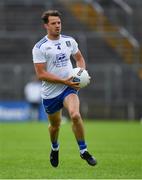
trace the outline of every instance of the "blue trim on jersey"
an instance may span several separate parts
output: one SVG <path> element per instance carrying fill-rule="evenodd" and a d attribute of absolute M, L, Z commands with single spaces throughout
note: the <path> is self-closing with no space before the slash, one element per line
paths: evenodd
<path fill-rule="evenodd" d="M 40 49 L 40 48 L 42 45 L 43 44 L 48 41 L 45 37 L 41 39 L 36 45 L 36 47 Z"/>
<path fill-rule="evenodd" d="M 73 37 L 64 35 L 61 35 L 61 37 L 66 38 L 70 38 L 75 39 Z"/>
<path fill-rule="evenodd" d="M 58 111 L 63 108 L 63 102 L 66 96 L 68 96 L 70 94 L 77 94 L 78 92 L 78 91 L 70 87 L 67 87 L 62 93 L 54 98 L 48 99 L 43 99 L 43 103 L 45 110 L 47 114 L 52 114 Z"/>

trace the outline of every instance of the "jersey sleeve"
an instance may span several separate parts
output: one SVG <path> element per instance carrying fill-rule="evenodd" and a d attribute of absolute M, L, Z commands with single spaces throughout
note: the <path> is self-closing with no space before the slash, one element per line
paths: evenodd
<path fill-rule="evenodd" d="M 73 38 L 72 43 L 72 53 L 71 51 L 72 55 L 73 55 L 77 53 L 79 49 L 78 48 L 78 44 Z"/>
<path fill-rule="evenodd" d="M 46 59 L 44 53 L 40 50 L 42 49 L 40 49 L 35 46 L 32 51 L 33 58 L 33 62 L 36 63 L 45 63 L 46 61 Z"/>

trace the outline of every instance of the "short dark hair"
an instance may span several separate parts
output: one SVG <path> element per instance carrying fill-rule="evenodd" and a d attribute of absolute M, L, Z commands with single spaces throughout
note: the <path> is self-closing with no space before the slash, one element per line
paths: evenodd
<path fill-rule="evenodd" d="M 48 19 L 49 16 L 54 16 L 61 17 L 61 13 L 57 10 L 50 10 L 43 12 L 43 13 L 41 17 L 43 21 L 45 24 L 49 22 Z"/>

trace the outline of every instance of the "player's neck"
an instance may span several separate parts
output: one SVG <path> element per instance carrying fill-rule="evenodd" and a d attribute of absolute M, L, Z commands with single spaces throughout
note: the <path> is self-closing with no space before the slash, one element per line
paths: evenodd
<path fill-rule="evenodd" d="M 60 35 L 55 36 L 48 34 L 47 35 L 48 39 L 53 40 L 59 40 L 60 36 Z"/>

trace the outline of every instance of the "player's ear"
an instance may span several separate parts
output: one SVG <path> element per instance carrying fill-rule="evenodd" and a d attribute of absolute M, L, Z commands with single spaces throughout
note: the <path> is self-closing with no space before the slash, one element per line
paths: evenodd
<path fill-rule="evenodd" d="M 44 23 L 43 25 L 45 29 L 48 29 L 48 24 Z"/>

